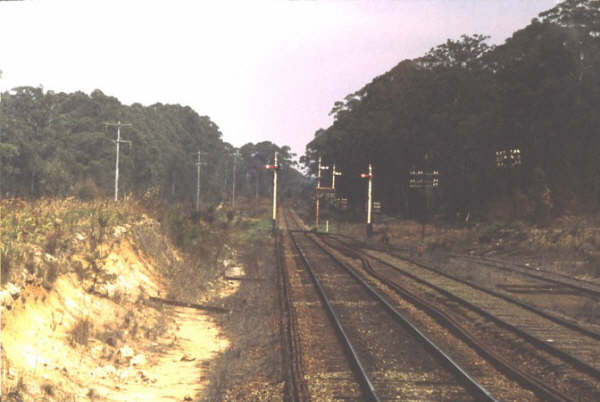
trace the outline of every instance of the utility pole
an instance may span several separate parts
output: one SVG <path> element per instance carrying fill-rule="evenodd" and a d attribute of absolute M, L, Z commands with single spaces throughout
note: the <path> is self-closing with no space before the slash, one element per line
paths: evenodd
<path fill-rule="evenodd" d="M 372 181 L 373 175 L 372 168 L 372 164 L 369 163 L 368 168 L 368 173 L 362 173 L 360 178 L 368 178 L 368 193 L 367 214 L 367 218 L 366 229 L 367 237 L 370 237 L 372 234 Z"/>
<path fill-rule="evenodd" d="M 201 166 L 206 164 L 202 162 L 201 161 L 201 151 L 197 151 L 197 163 L 196 161 L 197 172 L 196 194 L 196 201 L 195 208 L 196 212 L 199 212 L 200 208 L 200 178 Z"/>
<path fill-rule="evenodd" d="M 319 206 L 320 200 L 319 191 L 322 189 L 321 184 L 321 170 L 327 170 L 330 168 L 327 166 L 322 166 L 321 161 L 322 163 L 322 158 L 320 157 L 319 156 L 318 161 L 317 178 L 316 195 L 316 199 L 315 222 L 315 231 L 319 232 Z"/>
<path fill-rule="evenodd" d="M 116 145 L 116 152 L 115 175 L 115 184 L 114 197 L 114 201 L 118 201 L 118 191 L 119 169 L 119 159 L 120 143 L 128 143 L 131 147 L 132 141 L 122 140 L 120 136 L 120 127 L 130 127 L 133 125 L 129 123 L 121 123 L 119 120 L 118 123 L 105 123 L 105 126 L 110 126 L 117 127 L 117 139 L 114 141 Z"/>
<path fill-rule="evenodd" d="M 277 225 L 277 195 L 278 173 L 279 168 L 278 161 L 278 152 L 275 152 L 274 159 L 274 165 L 267 164 L 263 166 L 267 169 L 272 169 L 274 174 L 273 177 L 273 207 L 272 216 L 273 228 L 273 232 L 275 232 Z"/>

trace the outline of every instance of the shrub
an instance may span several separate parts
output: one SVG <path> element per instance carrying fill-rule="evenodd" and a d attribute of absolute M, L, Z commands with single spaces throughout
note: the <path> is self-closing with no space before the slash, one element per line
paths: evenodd
<path fill-rule="evenodd" d="M 213 206 L 208 206 L 203 215 L 203 218 L 206 223 L 211 224 L 212 224 L 215 218 L 215 207 Z"/>
<path fill-rule="evenodd" d="M 64 233 L 60 227 L 56 227 L 56 228 L 50 231 L 46 236 L 44 244 L 44 248 L 46 252 L 50 254 L 54 254 L 58 249 L 62 248 L 62 238 Z"/>
<path fill-rule="evenodd" d="M 107 328 L 102 332 L 96 334 L 96 337 L 108 345 L 112 347 L 118 347 L 119 342 L 123 340 L 123 331 L 116 329 Z"/>
<path fill-rule="evenodd" d="M 9 281 L 10 273 L 14 258 L 13 253 L 10 248 L 3 246 L 0 250 L 0 270 L 1 284 L 5 284 Z"/>
<path fill-rule="evenodd" d="M 71 341 L 78 343 L 81 345 L 86 346 L 88 343 L 89 338 L 91 329 L 91 324 L 90 319 L 86 318 L 78 321 L 71 331 Z"/>
<path fill-rule="evenodd" d="M 24 382 L 23 376 L 19 376 L 17 384 L 13 387 L 9 388 L 9 389 L 6 395 L 7 401 L 12 402 L 21 402 L 25 400 L 23 394 L 28 390 Z"/>
<path fill-rule="evenodd" d="M 85 279 L 91 277 L 92 283 L 88 291 L 93 292 L 96 290 L 96 285 L 100 283 L 109 282 L 114 281 L 118 275 L 107 272 L 102 264 L 97 262 L 100 257 L 97 250 L 91 254 L 88 254 L 85 258 L 88 263 L 87 268 L 84 268 L 81 274 L 78 271 L 78 277 Z"/>
<path fill-rule="evenodd" d="M 55 395 L 54 389 L 51 383 L 46 383 L 41 386 L 41 390 L 46 394 L 51 397 Z"/>
<path fill-rule="evenodd" d="M 502 228 L 502 225 L 494 223 L 494 224 L 487 225 L 482 229 L 479 237 L 479 241 L 483 243 L 488 243 L 492 241 L 497 235 L 498 231 Z"/>
<path fill-rule="evenodd" d="M 227 217 L 227 221 L 230 222 L 232 221 L 235 216 L 235 210 L 228 210 L 226 215 Z"/>
<path fill-rule="evenodd" d="M 47 290 L 50 290 L 58 277 L 58 266 L 57 264 L 53 262 L 54 263 L 50 263 L 48 269 L 47 269 L 43 285 Z"/>
<path fill-rule="evenodd" d="M 89 178 L 81 182 L 77 183 L 75 187 L 75 193 L 79 199 L 85 201 L 89 201 L 100 198 L 102 194 L 100 190 L 96 184 L 93 179 Z"/>

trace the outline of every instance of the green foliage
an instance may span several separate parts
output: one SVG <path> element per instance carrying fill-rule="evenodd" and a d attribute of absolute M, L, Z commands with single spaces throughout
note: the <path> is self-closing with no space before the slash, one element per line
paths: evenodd
<path fill-rule="evenodd" d="M 240 232 L 237 237 L 237 241 L 241 244 L 248 246 L 250 244 L 254 244 L 258 242 L 263 242 L 267 239 L 271 239 L 272 224 L 272 220 L 264 218 L 262 219 L 257 219 L 248 221 L 248 225 L 246 229 Z"/>
<path fill-rule="evenodd" d="M 172 200 L 191 200 L 195 197 L 196 167 L 197 151 L 202 151 L 201 196 L 203 202 L 215 204 L 231 195 L 235 148 L 221 139 L 222 135 L 217 125 L 206 116 L 201 116 L 187 106 L 156 104 L 146 107 L 136 104 L 127 106 L 97 90 L 88 95 L 80 92 L 69 94 L 54 92 L 32 87 L 19 87 L 2 94 L 0 106 L 0 178 L 0 194 L 19 197 L 62 196 L 75 195 L 85 201 L 109 196 L 113 192 L 115 153 L 113 140 L 115 136 L 114 128 L 105 126 L 104 122 L 125 121 L 133 125 L 122 129 L 122 136 L 134 145 L 121 147 L 119 188 L 121 194 L 138 194 L 149 204 L 160 198 Z M 288 146 L 280 147 L 270 142 L 243 145 L 235 162 L 238 194 L 253 195 L 267 195 L 271 187 L 270 174 L 261 165 L 272 160 L 274 152 L 279 151 L 282 176 L 289 176 L 290 188 L 298 188 L 294 183 L 303 177 L 293 168 L 292 155 Z"/>
<path fill-rule="evenodd" d="M 55 282 L 58 277 L 58 266 L 55 262 L 51 262 L 53 263 L 50 263 L 46 271 L 44 280 L 43 285 L 47 290 L 51 289 Z"/>
<path fill-rule="evenodd" d="M 484 35 L 463 36 L 436 47 L 420 58 L 402 61 L 394 68 L 334 105 L 332 112 L 335 121 L 330 127 L 317 131 L 302 160 L 312 174 L 316 173 L 316 160 L 321 155 L 326 165 L 335 164 L 344 174 L 339 181 L 339 193 L 348 198 L 355 209 L 361 209 L 365 201 L 365 181 L 359 178 L 369 162 L 374 164 L 374 199 L 382 202 L 385 210 L 408 217 L 423 217 L 427 203 L 425 195 L 408 188 L 409 170 L 415 167 L 440 171 L 440 185 L 430 200 L 434 211 L 453 218 L 470 214 L 471 218 L 486 215 L 492 201 L 504 198 L 508 204 L 518 201 L 513 194 L 524 194 L 536 205 L 529 213 L 529 219 L 542 223 L 555 211 L 563 211 L 574 205 L 587 205 L 596 209 L 600 198 L 600 138 L 597 134 L 600 119 L 597 110 L 600 99 L 600 3 L 596 0 L 566 0 L 544 14 L 499 46 L 489 46 Z M 495 165 L 496 150 L 521 149 L 523 164 L 513 169 L 498 169 Z M 323 182 L 330 182 L 329 172 L 325 172 Z"/>
<path fill-rule="evenodd" d="M 332 233 L 333 234 L 338 233 L 338 227 L 335 221 L 329 221 L 328 225 L 327 222 L 322 220 L 319 223 L 319 232 L 328 233 Z M 327 231 L 328 228 L 328 232 Z"/>
<path fill-rule="evenodd" d="M 246 144 L 239 149 L 239 161 L 236 172 L 245 172 L 245 175 L 239 175 L 239 190 L 242 194 L 251 197 L 266 196 L 272 196 L 272 170 L 265 169 L 264 165 L 274 163 L 274 153 L 278 152 L 279 178 L 279 196 L 287 195 L 287 197 L 295 197 L 304 196 L 307 189 L 308 182 L 304 176 L 294 168 L 298 165 L 291 159 L 297 155 L 290 152 L 290 148 L 287 146 L 280 147 L 269 141 L 263 141 L 255 144 L 251 143 Z"/>
<path fill-rule="evenodd" d="M 96 184 L 91 178 L 88 178 L 76 184 L 75 189 L 75 193 L 80 200 L 86 201 L 90 201 L 101 198 L 102 194 L 101 190 L 100 190 Z"/>
<path fill-rule="evenodd" d="M 3 285 L 9 281 L 10 277 L 11 270 L 15 262 L 15 254 L 14 250 L 10 248 L 0 244 L 0 275 L 1 279 L 0 284 Z"/>
<path fill-rule="evenodd" d="M 95 290 L 95 285 L 114 280 L 116 275 L 107 273 L 102 265 L 107 253 L 106 243 L 111 241 L 111 228 L 116 225 L 121 225 L 132 222 L 133 217 L 140 217 L 140 206 L 134 202 L 124 203 L 81 202 L 73 199 L 61 200 L 40 199 L 29 203 L 18 200 L 0 200 L 0 207 L 3 216 L 0 222 L 0 251 L 2 275 L 2 283 L 19 278 L 21 273 L 15 270 L 25 268 L 30 274 L 34 274 L 43 279 L 43 285 L 50 289 L 60 273 L 70 268 L 76 273 L 81 281 L 90 284 L 91 290 Z M 73 261 L 68 256 L 83 250 L 85 262 Z"/>
<path fill-rule="evenodd" d="M 483 243 L 489 243 L 497 237 L 499 230 L 503 228 L 502 224 L 493 223 L 483 227 L 480 233 L 479 237 L 479 241 Z"/>
<path fill-rule="evenodd" d="M 45 251 L 50 254 L 55 254 L 57 250 L 61 249 L 64 245 L 62 240 L 64 234 L 62 228 L 59 226 L 57 226 L 49 232 L 46 236 L 44 247 Z"/>

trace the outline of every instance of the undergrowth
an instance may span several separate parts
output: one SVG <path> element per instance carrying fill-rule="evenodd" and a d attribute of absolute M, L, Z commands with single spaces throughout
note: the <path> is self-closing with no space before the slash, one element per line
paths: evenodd
<path fill-rule="evenodd" d="M 32 201 L 25 201 L 17 199 L 0 200 L 0 207 L 2 218 L 0 224 L 0 248 L 1 284 L 22 280 L 21 272 L 26 268 L 26 274 L 36 276 L 42 280 L 45 287 L 50 288 L 61 273 L 78 270 L 82 281 L 86 276 L 84 271 L 91 269 L 90 277 L 97 278 L 103 276 L 91 261 L 101 265 L 102 253 L 98 252 L 101 245 L 108 240 L 114 226 L 131 223 L 141 214 L 142 208 L 139 203 L 131 202 L 115 203 L 108 201 L 82 201 L 70 199 L 43 199 Z M 86 266 L 77 266 L 69 257 L 78 252 L 85 253 Z"/>

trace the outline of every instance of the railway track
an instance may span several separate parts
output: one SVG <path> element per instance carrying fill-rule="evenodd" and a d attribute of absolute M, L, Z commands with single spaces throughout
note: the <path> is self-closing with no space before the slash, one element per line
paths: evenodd
<path fill-rule="evenodd" d="M 286 234 L 287 224 L 286 219 L 281 219 L 282 232 L 279 240 L 280 269 L 283 284 L 282 295 L 284 307 L 284 318 L 283 322 L 284 332 L 287 369 L 286 392 L 287 399 L 295 401 L 320 400 L 366 400 L 367 398 L 358 382 L 343 346 L 332 325 L 327 312 L 323 309 L 320 298 L 310 276 L 293 244 L 290 236 Z"/>
<path fill-rule="evenodd" d="M 418 258 L 411 256 L 408 249 L 367 247 L 364 243 L 342 235 L 333 236 L 349 246 L 372 252 L 383 252 L 399 259 L 423 266 L 453 278 L 467 283 L 476 288 L 519 305 L 523 308 L 593 338 L 600 339 L 600 323 L 597 312 L 600 307 L 600 294 L 595 291 L 596 284 L 557 274 L 552 275 L 547 281 L 544 271 L 538 271 L 524 266 L 511 269 L 514 264 L 504 264 L 498 261 L 489 261 L 479 258 L 447 253 L 436 254 L 436 257 Z M 552 296 L 561 295 L 560 300 Z"/>
<path fill-rule="evenodd" d="M 420 302 L 420 306 L 444 321 L 448 322 L 448 317 L 458 317 L 453 319 L 458 326 L 474 336 L 493 339 L 496 344 L 488 346 L 492 353 L 518 356 L 505 362 L 509 365 L 529 366 L 531 377 L 543 386 L 555 390 L 558 394 L 575 396 L 578 400 L 598 400 L 600 393 L 598 382 L 600 375 L 598 371 L 600 346 L 597 338 L 556 322 L 507 300 L 440 273 L 414 263 L 401 265 L 398 261 L 384 255 L 375 255 L 373 251 L 364 251 L 362 257 L 346 243 L 341 243 L 336 248 L 355 258 L 368 258 L 376 268 L 368 267 L 371 275 L 395 288 L 400 292 L 412 294 L 414 299 L 416 294 L 427 296 L 428 300 L 434 300 L 437 307 L 422 307 L 428 303 Z M 536 387 L 529 378 L 519 382 Z M 547 392 L 538 388 L 537 394 Z M 519 357 L 526 354 L 526 358 Z"/>
<path fill-rule="evenodd" d="M 389 323 L 390 319 L 381 318 L 381 312 L 372 311 L 368 313 L 367 308 L 375 308 L 372 302 L 363 301 L 357 298 L 358 292 L 356 289 L 348 289 L 344 290 L 345 286 L 339 286 L 341 279 L 335 274 L 330 273 L 335 271 L 331 265 L 337 265 L 337 270 L 342 269 L 343 263 L 332 261 L 326 264 L 321 260 L 326 258 L 323 253 L 327 254 L 328 258 L 335 259 L 330 251 L 319 250 L 318 241 L 311 240 L 305 232 L 296 232 L 288 236 L 284 236 L 291 242 L 291 236 L 299 237 L 300 248 L 305 247 L 308 251 L 303 251 L 308 258 L 317 259 L 313 262 L 313 266 L 326 267 L 323 272 L 315 272 L 316 278 L 323 277 L 324 286 L 322 286 L 329 295 L 333 293 L 334 297 L 332 304 L 336 311 L 347 320 L 351 320 L 349 317 L 356 314 L 361 315 L 359 311 L 363 311 L 362 316 L 371 317 L 378 317 L 369 328 L 376 328 L 380 327 L 382 322 Z M 496 395 L 513 400 L 533 400 L 538 399 L 528 390 L 533 390 L 539 399 L 546 400 L 575 400 L 548 386 L 543 383 L 536 385 L 526 381 L 518 381 L 519 384 L 511 382 L 515 379 L 519 379 L 522 374 L 510 367 L 502 367 L 502 364 L 495 364 L 500 367 L 499 371 L 494 368 L 489 369 L 483 368 L 490 363 L 481 361 L 480 356 L 476 355 L 473 359 L 472 355 L 471 360 L 476 362 L 472 365 L 475 373 L 481 378 L 487 376 L 483 381 L 487 383 L 492 384 L 490 389 L 494 389 Z M 366 369 L 366 373 L 371 373 L 371 377 L 378 379 L 383 375 L 384 379 L 390 380 L 390 373 L 394 374 L 399 372 L 397 368 L 392 370 L 378 369 L 372 365 L 380 361 L 389 361 L 388 355 L 394 357 L 393 352 L 381 352 L 373 358 L 369 350 L 386 350 L 381 346 L 372 346 L 377 344 L 377 339 L 385 339 L 387 334 L 377 334 L 371 339 L 359 341 L 357 346 L 353 349 L 359 351 L 358 356 L 364 355 L 369 356 L 363 365 Z M 363 379 L 362 391 L 356 394 L 356 386 L 354 386 L 354 394 L 346 392 L 353 387 L 350 383 L 348 372 L 342 373 L 337 367 L 334 371 L 339 370 L 332 376 L 343 380 L 324 386 L 326 387 L 339 385 L 338 390 L 333 393 L 338 396 L 325 398 L 315 397 L 313 391 L 315 387 L 309 384 L 307 388 L 312 391 L 309 394 L 315 399 L 356 399 L 360 400 L 367 399 L 368 394 L 364 390 L 370 386 L 364 386 L 365 382 Z M 408 395 L 394 394 L 392 390 L 396 390 L 406 388 L 407 381 L 405 377 L 400 377 L 401 386 L 394 386 L 394 381 L 385 381 L 372 380 L 371 383 L 376 389 L 383 389 L 383 393 L 381 399 L 398 399 L 403 400 L 412 398 Z M 468 386 L 466 395 L 443 396 L 440 394 L 425 396 L 411 396 L 415 399 L 433 399 L 437 400 L 442 399 L 462 400 L 469 398 L 478 400 L 482 398 L 482 394 L 475 396 L 469 390 Z M 326 348 L 322 348 L 318 351 L 320 356 L 329 355 L 338 356 L 334 360 L 338 363 L 327 363 L 331 365 L 339 364 L 339 354 L 333 353 Z M 315 308 L 315 303 L 314 299 L 309 302 L 306 298 L 298 304 L 305 307 L 308 304 Z M 438 392 L 449 384 L 439 383 L 434 383 L 434 389 Z M 305 373 L 305 379 L 308 383 L 315 379 L 308 369 Z M 361 331 L 355 325 L 351 326 L 352 330 L 347 331 L 355 335 Z M 306 351 L 311 349 L 304 348 L 303 359 L 308 360 L 307 356 L 313 355 Z M 307 280 L 305 276 L 301 284 L 306 287 L 313 279 Z M 489 353 L 477 352 L 487 360 L 490 360 Z M 406 370 L 411 364 L 400 364 L 401 370 Z M 442 334 L 447 331 L 443 329 L 436 329 L 433 331 Z M 328 375 L 319 375 L 322 381 L 326 376 L 331 380 L 332 374 Z M 330 340 L 324 339 L 322 343 L 331 343 Z M 320 328 L 319 333 L 325 333 L 324 328 Z M 469 355 L 469 352 L 462 351 L 462 355 Z M 510 379 L 509 381 L 501 379 L 505 376 Z M 442 338 L 442 343 L 446 348 L 445 340 Z M 522 388 L 522 391 L 513 391 L 517 388 Z M 302 269 L 303 274 L 307 272 L 307 269 Z M 298 248 L 297 257 L 301 254 Z M 345 385 L 340 386 L 343 381 L 345 381 Z M 318 309 L 312 311 L 313 315 Z M 412 347 L 408 350 L 413 350 L 416 348 Z M 385 377 L 385 373 L 388 373 L 388 377 Z M 398 348 L 391 347 L 396 351 Z M 470 351 L 471 355 L 476 353 Z M 352 365 L 356 368 L 356 363 Z M 292 305 L 297 302 L 291 302 Z M 455 389 L 454 392 L 460 392 Z M 284 226 L 289 226 L 285 223 Z M 299 227 L 295 226 L 296 230 Z M 422 358 L 417 359 L 422 361 Z M 491 398 L 491 395 L 486 396 Z M 300 342 L 305 344 L 307 342 Z"/>
<path fill-rule="evenodd" d="M 327 253 L 303 232 L 295 232 L 290 235 L 310 274 L 339 336 L 342 340 L 364 394 L 369 400 L 404 400 L 408 399 L 451 400 L 495 400 L 489 393 L 400 314 L 376 291 L 345 267 L 333 256 Z"/>
<path fill-rule="evenodd" d="M 487 257 L 478 257 L 474 256 L 451 253 L 448 256 L 456 259 L 469 261 L 501 270 L 520 274 L 524 276 L 548 283 L 554 285 L 571 289 L 577 292 L 588 295 L 596 299 L 600 300 L 600 285 L 596 283 L 553 272 L 545 270 L 542 268 L 532 268 L 522 264 L 510 263 Z"/>
<path fill-rule="evenodd" d="M 443 253 L 445 257 L 460 260 L 469 261 L 476 264 L 512 273 L 516 273 L 523 276 L 544 282 L 552 286 L 556 286 L 570 289 L 580 294 L 584 294 L 594 298 L 600 301 L 600 284 L 593 282 L 546 270 L 541 267 L 533 268 L 524 264 L 516 263 L 489 257 L 452 253 Z M 351 244 L 355 247 L 377 251 L 390 253 L 400 258 L 405 258 L 410 251 L 409 248 L 395 247 L 374 247 L 347 236 L 337 234 L 336 236 Z"/>

